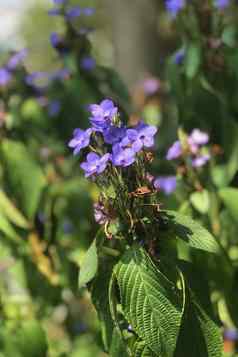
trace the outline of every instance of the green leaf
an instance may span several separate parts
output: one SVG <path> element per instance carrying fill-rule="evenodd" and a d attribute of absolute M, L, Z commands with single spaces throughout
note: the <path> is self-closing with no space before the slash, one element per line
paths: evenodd
<path fill-rule="evenodd" d="M 20 242 L 20 238 L 17 233 L 14 229 L 11 224 L 8 220 L 4 215 L 0 213 L 0 231 L 7 237 L 13 240 L 14 241 L 19 243 Z"/>
<path fill-rule="evenodd" d="M 168 221 L 168 226 L 171 231 L 180 239 L 186 242 L 190 247 L 206 251 L 212 253 L 218 253 L 219 247 L 214 237 L 203 227 L 198 223 L 191 218 L 183 215 L 174 211 L 166 210 L 161 213 L 165 213 L 165 216 Z"/>
<path fill-rule="evenodd" d="M 79 288 L 83 287 L 94 278 L 97 272 L 98 268 L 98 256 L 97 252 L 96 239 L 95 239 L 86 253 L 82 264 L 80 268 L 79 276 L 79 280 L 78 285 L 79 283 Z"/>
<path fill-rule="evenodd" d="M 180 266 L 184 275 L 187 289 L 187 295 L 185 311 L 182 325 L 174 357 L 220 357 L 222 352 L 222 340 L 220 330 L 215 320 L 213 313 L 209 295 L 207 282 L 203 278 L 202 272 L 195 271 L 189 263 L 181 262 Z"/>
<path fill-rule="evenodd" d="M 224 188 L 219 191 L 219 195 L 221 198 L 232 217 L 237 223 L 238 221 L 238 189 L 230 187 L 228 188 Z"/>
<path fill-rule="evenodd" d="M 227 26 L 224 30 L 221 38 L 223 43 L 230 47 L 234 47 L 236 44 L 236 35 L 237 31 L 236 27 L 232 25 L 233 26 Z"/>
<path fill-rule="evenodd" d="M 125 347 L 125 344 L 120 333 L 117 328 L 114 328 L 112 331 L 112 337 L 110 351 L 110 357 L 129 357 Z"/>
<path fill-rule="evenodd" d="M 29 228 L 29 224 L 26 219 L 19 210 L 18 210 L 7 196 L 4 191 L 0 190 L 0 212 L 2 211 L 5 216 L 13 223 L 17 226 L 21 228 L 25 228 L 25 229 Z"/>
<path fill-rule="evenodd" d="M 109 285 L 112 273 L 114 261 L 110 258 L 105 257 L 99 267 L 98 273 L 93 282 L 91 292 L 92 300 L 95 307 L 97 311 L 99 319 L 102 332 L 102 337 L 104 345 L 106 351 L 108 351 L 112 341 L 113 327 L 114 327 L 113 322 L 110 312 L 108 290 L 109 292 Z"/>
<path fill-rule="evenodd" d="M 17 334 L 19 341 L 19 349 L 24 357 L 46 357 L 47 355 L 48 346 L 45 332 L 39 323 L 39 322 L 38 322 L 34 320 L 30 321 L 24 322 L 21 328 Z"/>
<path fill-rule="evenodd" d="M 144 342 L 139 340 L 138 342 L 137 340 L 133 347 L 132 354 L 133 357 L 154 357 L 158 356 L 153 353 Z"/>
<path fill-rule="evenodd" d="M 184 300 L 183 296 L 176 286 L 176 282 L 168 280 L 165 275 L 160 272 L 147 254 L 142 248 L 135 245 L 126 252 L 114 269 L 115 276 L 119 287 L 122 309 L 128 322 L 131 324 L 133 329 L 137 334 L 153 352 L 164 357 L 172 357 L 174 352 L 183 313 Z"/>
<path fill-rule="evenodd" d="M 46 184 L 46 181 L 44 176 L 39 165 L 35 162 L 27 150 L 25 146 L 21 143 L 8 140 L 4 140 L 2 144 L 2 150 L 6 168 L 8 179 L 9 188 L 21 205 L 24 212 L 28 218 L 33 218 L 34 215 L 38 206 L 42 191 Z"/>
<path fill-rule="evenodd" d="M 210 205 L 209 199 L 209 195 L 208 191 L 204 189 L 200 192 L 195 192 L 190 195 L 190 200 L 194 208 L 199 212 L 203 214 L 207 213 L 209 209 L 209 203 Z"/>
<path fill-rule="evenodd" d="M 195 44 L 191 44 L 187 49 L 185 63 L 185 71 L 187 78 L 192 79 L 197 73 L 199 69 L 201 61 L 201 49 L 200 45 Z"/>

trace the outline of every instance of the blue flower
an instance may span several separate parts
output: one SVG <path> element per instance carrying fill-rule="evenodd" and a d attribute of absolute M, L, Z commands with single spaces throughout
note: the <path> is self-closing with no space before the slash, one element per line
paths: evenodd
<path fill-rule="evenodd" d="M 75 6 L 67 10 L 65 15 L 68 20 L 71 20 L 72 19 L 80 16 L 82 12 L 81 8 L 79 6 Z"/>
<path fill-rule="evenodd" d="M 111 156 L 110 154 L 106 154 L 101 157 L 95 153 L 89 153 L 87 156 L 87 161 L 82 163 L 80 166 L 84 171 L 85 173 L 85 177 L 88 177 L 93 175 L 100 174 L 106 169 L 107 165 L 108 162 Z"/>
<path fill-rule="evenodd" d="M 68 144 L 70 148 L 74 148 L 74 152 L 73 150 L 74 155 L 78 154 L 79 153 L 81 149 L 85 148 L 89 145 L 90 141 L 91 134 L 92 132 L 92 128 L 91 130 L 90 128 L 85 131 L 84 131 L 80 129 L 75 129 L 73 135 L 74 135 L 73 139 L 70 140 L 69 144 Z"/>
<path fill-rule="evenodd" d="M 172 17 L 176 17 L 179 11 L 183 9 L 185 6 L 186 5 L 185 0 L 166 0 L 166 8 L 168 12 L 169 12 Z"/>
<path fill-rule="evenodd" d="M 26 57 L 28 52 L 27 49 L 22 49 L 22 50 L 18 52 L 11 56 L 7 64 L 7 68 L 10 70 L 14 70 Z"/>
<path fill-rule="evenodd" d="M 112 161 L 113 165 L 118 166 L 126 167 L 129 166 L 135 162 L 135 153 L 133 149 L 129 148 L 125 148 L 125 149 L 120 146 L 120 144 L 117 144 L 113 146 Z"/>
<path fill-rule="evenodd" d="M 0 86 L 2 86 L 2 87 L 7 85 L 10 81 L 12 79 L 12 75 L 11 74 L 6 68 L 2 67 L 1 69 L 0 67 Z"/>
<path fill-rule="evenodd" d="M 176 159 L 180 157 L 182 153 L 182 149 L 181 144 L 179 141 L 176 141 L 169 149 L 167 153 L 166 158 L 167 160 L 171 160 Z"/>
<path fill-rule="evenodd" d="M 94 217 L 96 222 L 101 225 L 105 224 L 108 219 L 108 218 L 106 214 L 105 209 L 102 203 L 99 202 L 94 204 Z"/>
<path fill-rule="evenodd" d="M 212 157 L 208 154 L 206 154 L 198 156 L 192 160 L 192 166 L 195 167 L 200 167 L 204 166 L 210 159 Z"/>
<path fill-rule="evenodd" d="M 58 33 L 54 32 L 52 32 L 50 36 L 50 42 L 53 48 L 55 48 L 62 42 L 62 38 L 61 37 Z"/>
<path fill-rule="evenodd" d="M 185 56 L 185 50 L 186 49 L 182 48 L 177 51 L 175 53 L 173 57 L 174 64 L 175 62 L 178 65 L 182 64 L 184 60 Z"/>
<path fill-rule="evenodd" d="M 230 1 L 231 0 L 215 0 L 215 5 L 218 9 L 222 10 L 226 8 L 228 5 L 229 7 Z"/>
<path fill-rule="evenodd" d="M 158 129 L 154 126 L 148 125 L 143 122 L 141 122 L 133 129 L 128 129 L 126 138 L 122 141 L 122 145 L 125 146 L 130 143 L 131 147 L 134 151 L 134 152 L 138 152 L 144 147 L 149 148 L 153 146 L 154 144 L 154 137 Z"/>
<path fill-rule="evenodd" d="M 86 56 L 82 58 L 80 62 L 80 66 L 83 70 L 88 71 L 92 71 L 96 66 L 96 62 L 94 58 L 93 60 L 93 58 L 89 56 Z"/>
<path fill-rule="evenodd" d="M 103 135 L 105 143 L 114 145 L 115 144 L 121 142 L 121 140 L 125 137 L 126 133 L 126 128 L 122 127 L 121 128 L 114 126 L 110 126 L 110 127 L 106 129 L 103 131 Z"/>
<path fill-rule="evenodd" d="M 116 116 L 118 112 L 118 108 L 114 106 L 114 104 L 111 100 L 107 99 L 102 101 L 99 105 L 95 104 L 90 105 L 89 109 L 91 113 L 92 117 L 90 117 L 90 121 L 93 127 L 96 131 L 101 131 L 101 132 L 109 127 L 112 123 L 112 119 Z"/>
<path fill-rule="evenodd" d="M 177 183 L 176 180 L 176 176 L 165 176 L 163 177 L 159 177 L 155 179 L 154 183 L 154 187 L 159 190 L 161 190 L 167 195 L 168 195 L 175 191 Z"/>
<path fill-rule="evenodd" d="M 58 5 L 62 5 L 63 4 L 67 1 L 65 0 L 53 0 L 54 4 Z"/>
<path fill-rule="evenodd" d="M 89 7 L 87 7 L 83 9 L 82 10 L 83 15 L 88 16 L 92 16 L 95 12 L 95 8 Z"/>
<path fill-rule="evenodd" d="M 54 100 L 50 102 L 48 106 L 48 113 L 50 117 L 54 117 L 58 115 L 61 109 L 61 104 L 59 100 Z"/>

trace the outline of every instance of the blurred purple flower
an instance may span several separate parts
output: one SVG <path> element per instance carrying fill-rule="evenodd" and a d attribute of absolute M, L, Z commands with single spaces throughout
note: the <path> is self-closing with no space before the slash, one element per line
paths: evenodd
<path fill-rule="evenodd" d="M 238 333 L 237 329 L 233 328 L 235 329 L 225 329 L 223 334 L 224 338 L 224 339 L 232 341 L 237 341 L 238 339 Z"/>
<path fill-rule="evenodd" d="M 197 157 L 192 160 L 192 166 L 195 167 L 199 167 L 203 166 L 210 160 L 211 156 L 208 154 L 204 154 L 206 155 L 201 155 Z"/>
<path fill-rule="evenodd" d="M 82 163 L 80 166 L 84 171 L 85 173 L 85 177 L 87 177 L 91 176 L 95 174 L 101 174 L 106 168 L 108 162 L 111 156 L 110 154 L 106 154 L 102 156 L 100 156 L 95 153 L 89 153 L 87 156 L 87 161 Z"/>
<path fill-rule="evenodd" d="M 99 202 L 94 204 L 94 217 L 96 222 L 101 225 L 105 224 L 107 220 L 107 217 L 105 213 L 105 209 L 102 203 Z"/>
<path fill-rule="evenodd" d="M 174 143 L 169 149 L 167 153 L 166 158 L 167 160 L 171 160 L 176 159 L 180 157 L 182 153 L 182 149 L 181 144 L 179 141 L 175 141 Z"/>
<path fill-rule="evenodd" d="M 60 69 L 54 72 L 50 75 L 50 79 L 53 80 L 63 80 L 68 79 L 70 75 L 70 71 L 66 68 L 62 68 L 64 69 Z"/>
<path fill-rule="evenodd" d="M 110 126 L 113 118 L 117 113 L 118 112 L 118 108 L 114 106 L 114 104 L 111 100 L 107 99 L 102 101 L 99 105 L 97 104 L 93 104 L 89 106 L 89 109 L 91 113 L 92 117 L 90 117 L 90 121 L 94 129 L 101 132 L 106 129 Z"/>
<path fill-rule="evenodd" d="M 49 77 L 48 73 L 46 72 L 34 72 L 30 74 L 28 74 L 25 78 L 25 82 L 29 85 L 35 87 L 45 87 L 45 83 L 44 85 L 40 85 L 40 84 L 36 82 L 43 79 L 48 79 Z"/>
<path fill-rule="evenodd" d="M 36 98 L 37 101 L 41 107 L 46 107 L 48 104 L 48 98 L 44 96 L 40 96 Z"/>
<path fill-rule="evenodd" d="M 80 62 L 80 67 L 84 70 L 88 71 L 92 71 L 96 66 L 96 60 L 89 56 L 86 56 L 82 58 Z"/>
<path fill-rule="evenodd" d="M 139 152 L 143 147 L 149 148 L 153 146 L 154 144 L 154 137 L 158 129 L 154 126 L 148 125 L 143 122 L 141 122 L 133 129 L 128 129 L 126 133 L 127 135 L 127 139 L 126 137 L 123 141 L 122 139 L 122 146 L 128 138 L 129 142 L 131 143 L 131 147 L 135 152 Z"/>
<path fill-rule="evenodd" d="M 12 75 L 11 74 L 6 68 L 2 67 L 1 69 L 0 67 L 0 86 L 3 87 L 7 85 L 10 81 L 12 79 Z"/>
<path fill-rule="evenodd" d="M 11 57 L 8 62 L 7 67 L 9 70 L 13 70 L 26 58 L 28 51 L 27 49 L 22 49 L 22 50 L 18 52 L 11 56 Z"/>
<path fill-rule="evenodd" d="M 177 16 L 178 12 L 184 8 L 186 4 L 185 1 L 186 0 L 166 0 L 165 2 L 167 11 L 168 11 L 173 18 Z"/>
<path fill-rule="evenodd" d="M 189 137 L 189 138 L 194 144 L 201 145 L 206 145 L 209 141 L 209 135 L 207 133 L 203 132 L 199 129 L 194 129 L 191 133 Z"/>
<path fill-rule="evenodd" d="M 70 20 L 76 17 L 79 17 L 82 13 L 82 11 L 80 7 L 79 6 L 75 6 L 67 10 L 65 15 L 68 20 Z"/>
<path fill-rule="evenodd" d="M 177 183 L 176 182 L 176 176 L 165 176 L 163 177 L 159 177 L 155 179 L 154 183 L 154 187 L 159 190 L 159 189 L 163 191 L 166 195 L 168 195 L 175 191 Z"/>
<path fill-rule="evenodd" d="M 174 63 L 178 65 L 182 64 L 183 61 L 185 57 L 185 50 L 186 49 L 183 48 L 179 49 L 179 50 L 175 52 L 173 59 Z"/>
<path fill-rule="evenodd" d="M 86 35 L 95 30 L 93 27 L 81 27 L 78 31 L 77 33 L 80 35 Z"/>
<path fill-rule="evenodd" d="M 48 113 L 50 117 L 54 117 L 58 115 L 61 109 L 61 104 L 59 100 L 54 100 L 50 102 L 48 106 Z"/>
<path fill-rule="evenodd" d="M 57 5 L 61 5 L 65 3 L 67 1 L 65 0 L 53 0 L 53 3 Z"/>
<path fill-rule="evenodd" d="M 224 9 L 228 6 L 229 6 L 230 2 L 230 0 L 215 0 L 215 6 L 219 9 L 223 10 Z"/>
<path fill-rule="evenodd" d="M 135 152 L 131 148 L 127 148 L 123 149 L 120 145 L 121 144 L 117 144 L 113 146 L 112 163 L 114 164 L 112 165 L 125 167 L 129 166 L 135 162 Z"/>
<path fill-rule="evenodd" d="M 115 126 L 110 126 L 109 128 L 103 131 L 103 135 L 105 143 L 109 144 L 113 144 L 113 145 L 120 142 L 126 134 L 126 130 L 124 127 L 120 128 Z"/>
<path fill-rule="evenodd" d="M 83 15 L 87 16 L 91 16 L 94 15 L 95 11 L 95 8 L 90 7 L 86 7 L 82 9 L 82 11 Z"/>
<path fill-rule="evenodd" d="M 143 84 L 143 88 L 146 95 L 152 95 L 156 93 L 159 89 L 160 87 L 160 83 L 158 79 L 154 78 L 149 78 L 145 80 L 144 80 Z"/>
<path fill-rule="evenodd" d="M 62 39 L 60 35 L 56 32 L 52 32 L 50 35 L 50 42 L 53 48 L 56 48 L 62 41 Z"/>
<path fill-rule="evenodd" d="M 92 131 L 90 128 L 85 131 L 82 130 L 78 128 L 74 130 L 73 135 L 74 136 L 73 139 L 71 139 L 68 145 L 70 148 L 74 148 L 74 152 L 73 150 L 74 155 L 78 154 L 82 148 L 84 148 L 88 146 L 90 142 L 90 139 Z"/>

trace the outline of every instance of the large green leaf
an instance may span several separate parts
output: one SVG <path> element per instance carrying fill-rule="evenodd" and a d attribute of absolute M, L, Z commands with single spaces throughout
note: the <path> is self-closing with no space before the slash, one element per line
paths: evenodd
<path fill-rule="evenodd" d="M 2 151 L 8 178 L 9 189 L 17 200 L 22 209 L 27 216 L 27 217 L 32 218 L 34 215 L 38 206 L 41 195 L 43 189 L 46 184 L 45 178 L 40 167 L 34 160 L 29 153 L 26 148 L 22 143 L 8 140 L 4 140 L 2 144 Z"/>
<path fill-rule="evenodd" d="M 154 264 L 146 252 L 140 247 L 135 245 L 126 252 L 114 269 L 114 273 L 119 287 L 122 309 L 127 321 L 131 324 L 133 329 L 137 334 L 153 352 L 164 357 L 172 357 L 174 352 L 178 336 L 183 313 L 184 301 L 184 295 L 177 289 L 175 281 L 170 281 Z"/>
<path fill-rule="evenodd" d="M 238 189 L 230 187 L 228 188 L 220 189 L 219 194 L 225 205 L 229 211 L 231 215 L 236 222 L 238 222 Z"/>
<path fill-rule="evenodd" d="M 136 342 L 133 347 L 132 354 L 133 357 L 158 357 L 158 355 L 155 355 L 146 345 L 143 341 L 136 341 Z"/>
<path fill-rule="evenodd" d="M 185 311 L 182 325 L 175 353 L 175 357 L 220 357 L 222 350 L 222 340 L 220 330 L 214 318 L 210 301 L 209 296 L 207 283 L 203 278 L 201 273 L 194 271 L 189 263 L 181 262 L 180 266 L 185 277 L 185 282 L 187 290 L 187 295 Z"/>
<path fill-rule="evenodd" d="M 18 347 L 19 345 L 19 349 L 24 357 L 46 357 L 47 355 L 48 346 L 47 341 L 46 334 L 45 332 L 38 321 L 34 320 L 30 321 L 27 321 L 23 323 L 17 334 L 19 342 Z"/>
<path fill-rule="evenodd" d="M 165 210 L 167 211 L 163 211 L 167 220 L 168 226 L 171 231 L 172 229 L 172 234 L 186 242 L 189 246 L 209 252 L 213 253 L 217 253 L 219 251 L 219 247 L 214 237 L 203 227 L 198 223 L 191 218 L 183 215 L 174 211 Z"/>
<path fill-rule="evenodd" d="M 82 263 L 80 267 L 79 278 L 79 288 L 83 287 L 94 278 L 97 272 L 98 268 L 98 255 L 97 253 L 96 238 L 91 245 L 86 253 Z"/>
<path fill-rule="evenodd" d="M 117 328 L 114 328 L 112 331 L 112 337 L 110 349 L 110 354 L 109 352 L 110 357 L 129 357 L 129 356 L 126 350 L 124 341 L 123 340 L 120 331 L 119 332 Z"/>

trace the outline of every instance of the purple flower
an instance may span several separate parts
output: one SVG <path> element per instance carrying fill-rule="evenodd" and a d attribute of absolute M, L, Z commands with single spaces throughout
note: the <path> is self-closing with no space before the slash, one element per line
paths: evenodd
<path fill-rule="evenodd" d="M 101 174 L 106 168 L 108 162 L 111 156 L 110 154 L 106 154 L 101 157 L 95 153 L 89 153 L 87 156 L 87 161 L 82 163 L 80 166 L 84 171 L 85 173 L 85 177 L 87 177 L 91 176 L 95 174 Z"/>
<path fill-rule="evenodd" d="M 66 11 L 66 18 L 69 20 L 74 19 L 72 18 L 79 17 L 81 15 L 82 11 L 80 7 L 79 6 L 75 6 L 71 8 Z"/>
<path fill-rule="evenodd" d="M 230 4 L 230 0 L 215 0 L 215 6 L 219 9 L 223 10 L 224 9 Z"/>
<path fill-rule="evenodd" d="M 90 121 L 94 129 L 101 132 L 110 126 L 112 122 L 113 116 L 117 115 L 118 109 L 111 100 L 107 99 L 102 101 L 99 105 L 95 104 L 90 105 L 89 109 L 91 113 L 92 117 L 90 117 Z"/>
<path fill-rule="evenodd" d="M 115 126 L 110 126 L 110 127 L 104 130 L 103 133 L 104 140 L 107 144 L 111 144 L 113 145 L 120 142 L 126 134 L 126 129 L 123 127 L 120 128 Z"/>
<path fill-rule="evenodd" d="M 87 16 L 91 16 L 94 15 L 95 11 L 95 8 L 89 7 L 87 7 L 83 9 L 82 10 L 83 15 Z"/>
<path fill-rule="evenodd" d="M 185 1 L 186 0 L 166 0 L 166 8 L 167 10 L 173 18 L 177 16 L 178 12 L 184 8 L 186 4 Z"/>
<path fill-rule="evenodd" d="M 8 62 L 7 67 L 9 70 L 13 70 L 26 58 L 27 54 L 27 49 L 22 49 L 22 50 L 16 53 L 12 56 L 11 57 Z"/>
<path fill-rule="evenodd" d="M 155 126 L 151 126 L 146 124 L 142 122 L 141 122 L 133 129 L 128 129 L 127 132 L 127 137 L 123 140 L 122 141 L 122 145 L 125 145 L 127 140 L 131 143 L 131 148 L 135 151 L 133 152 L 138 152 L 144 147 L 149 148 L 153 146 L 154 144 L 154 137 L 157 131 L 157 129 Z"/>
<path fill-rule="evenodd" d="M 94 58 L 93 60 L 93 58 L 89 56 L 86 56 L 82 58 L 80 62 L 80 66 L 83 70 L 88 71 L 92 71 L 96 66 L 96 62 Z"/>
<path fill-rule="evenodd" d="M 152 95 L 156 93 L 159 89 L 160 87 L 160 83 L 158 79 L 154 78 L 149 78 L 145 80 L 143 84 L 144 91 L 146 95 Z"/>
<path fill-rule="evenodd" d="M 45 88 L 46 86 L 45 80 L 46 82 L 49 78 L 49 77 L 48 73 L 44 72 L 34 72 L 32 73 L 27 75 L 25 79 L 25 82 L 30 86 L 40 88 Z"/>
<path fill-rule="evenodd" d="M 50 102 L 48 108 L 48 113 L 50 117 L 54 117 L 58 115 L 61 109 L 61 104 L 59 100 L 54 100 Z"/>
<path fill-rule="evenodd" d="M 57 5 L 61 5 L 65 3 L 67 1 L 65 0 L 53 0 L 53 3 Z"/>
<path fill-rule="evenodd" d="M 50 75 L 50 79 L 53 80 L 63 80 L 68 79 L 70 75 L 70 71 L 66 68 L 61 68 L 63 69 L 60 69 L 54 72 Z"/>
<path fill-rule="evenodd" d="M 107 220 L 107 215 L 105 213 L 105 209 L 102 203 L 95 203 L 94 206 L 94 217 L 96 222 L 101 225 L 105 224 Z"/>
<path fill-rule="evenodd" d="M 135 152 L 131 148 L 127 148 L 123 149 L 120 145 L 121 144 L 117 144 L 113 146 L 112 163 L 114 164 L 112 165 L 125 167 L 129 166 L 135 162 Z"/>
<path fill-rule="evenodd" d="M 186 49 L 183 48 L 179 49 L 179 50 L 175 52 L 173 59 L 174 63 L 178 65 L 182 64 L 183 61 L 185 57 L 185 50 Z"/>
<path fill-rule="evenodd" d="M 167 160 L 171 160 L 176 159 L 180 157 L 182 153 L 182 149 L 181 144 L 179 141 L 175 141 L 174 143 L 169 149 L 167 153 L 166 158 Z"/>
<path fill-rule="evenodd" d="M 53 48 L 55 48 L 62 42 L 62 38 L 61 37 L 58 33 L 54 32 L 52 32 L 50 36 L 50 42 Z"/>
<path fill-rule="evenodd" d="M 82 130 L 78 128 L 74 130 L 73 135 L 74 135 L 73 139 L 71 139 L 68 145 L 70 148 L 74 148 L 74 152 L 73 150 L 74 155 L 78 154 L 82 148 L 84 148 L 88 146 L 90 142 L 91 132 L 92 134 L 92 129 L 88 129 L 85 131 Z"/>
<path fill-rule="evenodd" d="M 194 129 L 191 133 L 189 137 L 189 138 L 194 144 L 199 145 L 206 145 L 209 141 L 209 135 L 207 133 L 203 132 L 198 129 Z"/>
<path fill-rule="evenodd" d="M 206 155 L 202 155 L 198 156 L 192 160 L 192 166 L 195 167 L 199 167 L 203 166 L 210 160 L 211 156 L 208 154 L 204 154 Z"/>
<path fill-rule="evenodd" d="M 176 176 L 165 176 L 163 177 L 158 177 L 154 182 L 154 187 L 159 190 L 159 189 L 163 191 L 166 195 L 168 195 L 175 191 L 177 183 L 176 182 Z"/>
<path fill-rule="evenodd" d="M 227 340 L 234 341 L 238 340 L 238 332 L 237 330 L 233 328 L 234 329 L 225 329 L 224 334 L 223 334 L 225 339 Z"/>
<path fill-rule="evenodd" d="M 5 68 L 3 67 L 1 68 L 0 69 L 0 86 L 3 87 L 7 85 L 10 81 L 12 77 L 11 73 Z"/>

